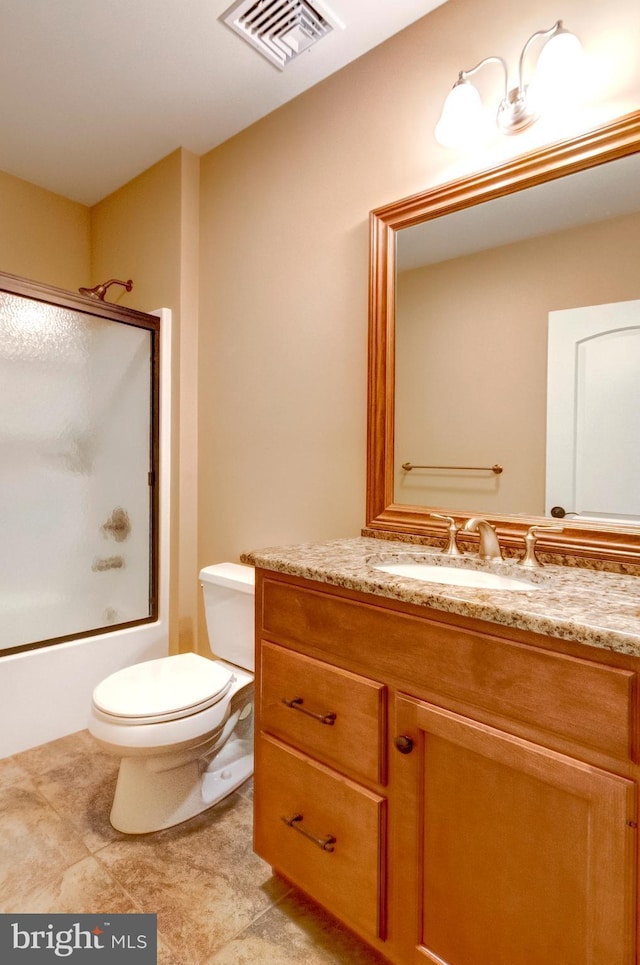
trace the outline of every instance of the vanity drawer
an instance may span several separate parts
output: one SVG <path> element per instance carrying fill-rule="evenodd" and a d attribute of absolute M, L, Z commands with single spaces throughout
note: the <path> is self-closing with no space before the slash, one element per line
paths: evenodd
<path fill-rule="evenodd" d="M 378 682 L 263 641 L 261 645 L 260 706 L 259 710 L 261 728 L 306 751 L 316 758 L 358 778 L 381 784 L 386 782 L 386 687 Z"/>
<path fill-rule="evenodd" d="M 384 889 L 384 844 L 386 825 L 386 800 L 269 737 L 262 734 L 256 742 L 254 850 L 285 877 L 328 909 L 370 936 L 384 937 L 385 924 Z"/>

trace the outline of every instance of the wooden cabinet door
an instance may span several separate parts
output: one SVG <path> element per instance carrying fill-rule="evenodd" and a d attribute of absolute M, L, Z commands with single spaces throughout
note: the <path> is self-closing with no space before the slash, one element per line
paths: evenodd
<path fill-rule="evenodd" d="M 394 755 L 392 780 L 397 781 L 395 827 L 391 865 L 403 870 L 393 872 L 391 916 L 406 948 L 403 959 L 408 963 L 429 961 L 443 965 L 631 965 L 635 960 L 635 856 L 636 788 L 633 782 L 412 698 L 400 696 L 396 703 L 395 731 L 412 739 L 413 751 Z"/>

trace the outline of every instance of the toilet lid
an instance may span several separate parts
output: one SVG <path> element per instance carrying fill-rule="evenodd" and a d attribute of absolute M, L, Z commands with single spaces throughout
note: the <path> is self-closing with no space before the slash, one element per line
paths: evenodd
<path fill-rule="evenodd" d="M 124 719 L 131 723 L 148 723 L 180 718 L 199 712 L 219 701 L 229 691 L 233 678 L 233 673 L 228 667 L 193 653 L 184 653 L 141 663 L 125 668 L 110 675 L 95 688 L 93 695 L 94 706 L 104 714 Z"/>

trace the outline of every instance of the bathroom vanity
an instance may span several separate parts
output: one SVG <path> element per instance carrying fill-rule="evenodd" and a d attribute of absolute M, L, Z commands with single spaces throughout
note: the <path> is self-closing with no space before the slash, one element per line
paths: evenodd
<path fill-rule="evenodd" d="M 375 539 L 357 539 L 255 552 L 245 559 L 256 566 L 256 691 L 255 850 L 281 874 L 310 895 L 394 963 L 430 962 L 451 965 L 630 965 L 637 960 L 637 785 L 640 778 L 637 681 L 640 664 L 640 606 L 637 577 L 558 566 L 542 568 L 529 592 L 511 592 L 425 583 L 374 569 L 380 559 L 426 559 L 439 564 L 443 557 L 431 548 Z M 519 572 L 515 563 L 470 563 L 479 569 Z"/>
<path fill-rule="evenodd" d="M 554 309 L 639 301 L 637 193 L 625 187 L 620 214 L 631 218 L 636 232 L 604 266 L 611 245 L 600 235 L 588 260 L 575 244 L 573 216 L 629 170 L 635 187 L 640 149 L 640 111 L 598 129 L 370 212 L 370 287 L 366 530 L 356 539 L 259 551 L 244 558 L 256 567 L 256 691 L 255 848 L 277 871 L 308 893 L 396 965 L 638 965 L 638 836 L 640 616 L 640 540 L 637 466 L 623 461 L 637 450 L 637 431 L 621 432 L 638 403 L 625 398 L 617 418 L 601 397 L 584 399 L 580 365 L 570 378 L 561 366 L 564 400 L 559 407 L 545 397 L 549 316 Z M 543 209 L 554 214 L 529 281 L 524 269 L 534 264 L 518 233 L 501 234 L 490 282 L 486 262 L 472 274 L 464 257 L 476 249 L 448 249 L 447 238 L 468 239 L 477 227 L 482 257 L 496 216 L 502 228 L 528 225 Z M 581 425 L 589 423 L 592 401 L 604 434 L 588 451 L 563 428 L 568 399 L 580 400 Z M 557 496 L 554 462 L 544 442 L 557 435 L 562 471 L 574 488 Z M 434 582 L 433 566 L 465 569 L 467 584 Z M 388 563 L 422 567 L 423 580 L 378 568 Z M 560 249 L 581 266 L 582 275 L 557 268 Z M 513 242 L 517 272 L 503 268 L 504 243 Z M 570 277 L 574 288 L 554 290 L 546 282 Z M 631 398 L 637 400 L 637 367 L 629 366 Z M 602 452 L 616 430 L 613 459 Z M 580 452 L 580 473 L 570 461 Z"/>

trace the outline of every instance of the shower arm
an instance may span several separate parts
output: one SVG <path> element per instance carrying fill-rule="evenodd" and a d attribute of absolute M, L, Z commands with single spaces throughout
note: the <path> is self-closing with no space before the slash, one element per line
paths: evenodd
<path fill-rule="evenodd" d="M 127 292 L 131 291 L 133 286 L 133 282 L 130 278 L 127 282 L 117 279 L 111 279 L 103 283 L 98 285 L 93 288 L 81 287 L 78 290 L 82 295 L 104 301 L 107 290 L 113 285 L 119 285 L 125 288 Z"/>

